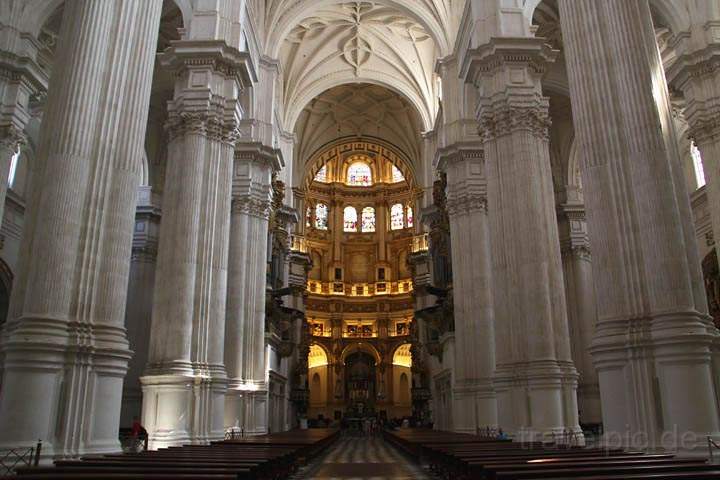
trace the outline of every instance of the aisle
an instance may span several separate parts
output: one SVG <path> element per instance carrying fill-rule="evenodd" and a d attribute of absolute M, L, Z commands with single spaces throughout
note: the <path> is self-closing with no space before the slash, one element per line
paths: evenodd
<path fill-rule="evenodd" d="M 299 478 L 321 480 L 428 480 L 432 478 L 418 466 L 379 437 L 344 437 L 334 444 L 329 451 L 310 466 Z"/>

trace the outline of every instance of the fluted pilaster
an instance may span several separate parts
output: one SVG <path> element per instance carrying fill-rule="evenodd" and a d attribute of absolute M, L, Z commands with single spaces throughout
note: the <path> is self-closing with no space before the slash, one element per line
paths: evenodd
<path fill-rule="evenodd" d="M 597 320 L 597 310 L 593 280 L 591 254 L 587 231 L 584 204 L 575 202 L 569 202 L 558 206 L 560 243 L 567 304 L 569 331 L 573 361 L 579 373 L 578 396 L 579 421 L 584 424 L 598 424 L 602 422 L 599 387 L 597 373 L 592 362 L 590 348 Z"/>
<path fill-rule="evenodd" d="M 229 386 L 225 401 L 225 427 L 241 429 L 248 434 L 266 433 L 268 426 L 268 387 L 266 375 L 265 347 L 266 276 L 268 252 L 268 223 L 272 198 L 272 173 L 279 170 L 281 166 L 279 152 L 260 143 L 240 141 L 236 146 L 234 160 L 233 190 L 228 287 L 228 301 L 225 346 L 225 359 L 229 380 Z"/>
<path fill-rule="evenodd" d="M 639 447 L 662 447 L 692 449 L 700 445 L 705 435 L 718 433 L 718 417 L 711 351 L 718 338 L 707 311 L 688 200 L 679 161 L 666 84 L 647 1 L 560 0 L 560 6 L 575 126 L 580 155 L 589 232 L 594 264 L 593 275 L 597 291 L 598 324 L 591 351 L 598 372 L 605 430 L 608 441 L 621 440 L 627 444 L 639 442 Z"/>
<path fill-rule="evenodd" d="M 447 174 L 447 207 L 449 218 L 453 279 L 453 294 L 455 330 L 455 351 L 453 397 L 453 430 L 474 434 L 480 429 L 497 426 L 497 404 L 492 379 L 495 367 L 495 335 L 491 285 L 492 279 L 490 264 L 490 240 L 488 228 L 487 201 L 487 187 L 485 179 L 485 162 L 481 144 L 456 144 L 439 150 L 436 157 L 438 168 Z"/>

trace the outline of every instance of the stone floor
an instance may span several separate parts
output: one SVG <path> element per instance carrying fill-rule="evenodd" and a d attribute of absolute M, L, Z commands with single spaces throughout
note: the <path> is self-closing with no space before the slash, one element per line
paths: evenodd
<path fill-rule="evenodd" d="M 331 447 L 329 451 L 302 470 L 294 477 L 298 479 L 327 480 L 430 480 L 434 477 L 429 476 L 426 471 L 398 451 L 380 437 L 344 437 Z"/>

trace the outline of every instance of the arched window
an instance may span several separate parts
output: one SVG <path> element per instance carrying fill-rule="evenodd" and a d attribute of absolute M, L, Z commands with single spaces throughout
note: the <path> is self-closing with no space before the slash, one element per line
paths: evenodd
<path fill-rule="evenodd" d="M 13 156 L 12 155 L 11 161 L 8 179 L 7 181 L 8 187 L 12 188 L 14 183 L 15 177 L 17 170 L 18 163 L 20 155 L 20 151 L 19 147 Z"/>
<path fill-rule="evenodd" d="M 312 214 L 312 208 L 311 206 L 307 206 L 306 211 L 306 224 L 305 222 L 306 227 L 310 227 L 311 226 Z"/>
<path fill-rule="evenodd" d="M 375 232 L 376 228 L 375 223 L 375 209 L 369 206 L 362 209 L 362 217 L 361 219 L 362 223 L 361 228 L 362 232 Z"/>
<path fill-rule="evenodd" d="M 706 184 L 701 154 L 699 150 L 693 141 L 691 144 L 691 152 L 695 174 L 698 189 Z"/>
<path fill-rule="evenodd" d="M 363 162 L 355 162 L 348 168 L 347 179 L 347 184 L 354 186 L 368 186 L 372 185 L 372 176 L 370 166 Z"/>
<path fill-rule="evenodd" d="M 316 174 L 314 178 L 314 180 L 319 182 L 326 183 L 327 181 L 327 170 L 326 165 L 323 165 L 320 169 Z"/>
<path fill-rule="evenodd" d="M 398 230 L 404 228 L 404 210 L 403 205 L 398 203 L 391 206 L 390 215 L 391 220 L 390 225 L 391 230 Z"/>
<path fill-rule="evenodd" d="M 407 206 L 406 209 L 406 223 L 408 228 L 412 228 L 414 225 L 414 223 L 413 210 L 411 206 Z"/>
<path fill-rule="evenodd" d="M 322 203 L 318 203 L 315 208 L 315 228 L 322 230 L 327 230 L 328 226 L 328 206 Z"/>
<path fill-rule="evenodd" d="M 396 183 L 401 182 L 405 180 L 404 176 L 400 170 L 394 165 L 392 165 L 392 179 L 393 183 Z"/>
<path fill-rule="evenodd" d="M 351 206 L 347 206 L 344 210 L 344 232 L 356 232 L 358 225 L 358 219 L 357 212 L 355 208 Z"/>

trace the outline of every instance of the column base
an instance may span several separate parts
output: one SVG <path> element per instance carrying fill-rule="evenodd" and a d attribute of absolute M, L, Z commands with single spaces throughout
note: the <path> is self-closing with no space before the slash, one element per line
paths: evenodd
<path fill-rule="evenodd" d="M 225 428 L 237 434 L 249 436 L 254 435 L 268 434 L 268 391 L 266 382 L 233 382 L 228 389 L 225 396 Z"/>
<path fill-rule="evenodd" d="M 603 442 L 609 446 L 617 445 L 650 451 L 679 451 L 691 454 L 698 450 L 707 450 L 707 436 L 717 438 L 720 433 L 715 387 L 717 369 L 713 357 L 720 338 L 709 316 L 693 311 L 660 314 L 645 318 L 602 322 L 596 331 L 591 351 L 598 373 L 602 404 L 604 431 Z"/>
<path fill-rule="evenodd" d="M 118 435 L 123 380 L 131 353 L 128 349 L 124 329 L 106 326 L 92 326 L 51 318 L 24 318 L 15 324 L 13 331 L 7 333 L 2 346 L 4 355 L 3 380 L 4 387 L 0 396 L 0 448 L 31 447 L 42 441 L 41 459 L 45 464 L 58 459 L 70 459 L 90 454 L 114 453 L 121 451 Z M 82 338 L 83 345 L 76 344 Z"/>
<path fill-rule="evenodd" d="M 498 424 L 497 417 L 497 401 L 491 378 L 484 380 L 472 380 L 458 381 L 453 389 L 453 430 L 460 433 L 477 434 L 497 428 Z"/>
<path fill-rule="evenodd" d="M 155 449 L 186 444 L 207 444 L 211 442 L 224 439 L 223 417 L 224 409 L 224 397 L 228 382 L 221 367 L 210 369 L 216 371 L 214 375 L 186 373 L 182 374 L 175 373 L 163 374 L 153 373 L 140 378 L 143 391 L 143 407 L 142 422 L 148 433 L 149 439 L 148 445 L 150 449 Z"/>
<path fill-rule="evenodd" d="M 507 433 L 522 441 L 555 441 L 559 443 L 571 443 L 575 445 L 585 445 L 585 439 L 579 426 L 577 404 L 577 383 L 578 375 L 571 362 L 562 362 L 551 360 L 509 364 L 498 366 L 494 378 L 494 384 L 497 394 L 498 416 L 498 425 Z"/>
<path fill-rule="evenodd" d="M 578 392 L 579 422 L 584 425 L 596 425 L 602 423 L 602 417 L 601 402 L 599 386 L 597 383 L 589 384 L 580 383 L 578 387 Z"/>

